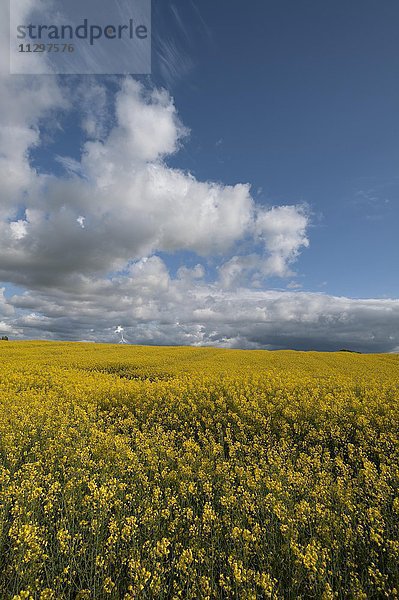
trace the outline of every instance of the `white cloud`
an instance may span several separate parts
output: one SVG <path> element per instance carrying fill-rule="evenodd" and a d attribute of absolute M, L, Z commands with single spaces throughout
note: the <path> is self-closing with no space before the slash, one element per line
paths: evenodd
<path fill-rule="evenodd" d="M 297 290 L 302 288 L 304 286 L 300 283 L 295 281 L 292 281 L 288 283 L 286 287 L 290 290 Z"/>
<path fill-rule="evenodd" d="M 302 247 L 309 247 L 309 242 L 306 232 L 309 222 L 309 218 L 305 207 L 291 206 L 283 206 L 281 207 L 274 207 L 269 210 L 262 209 L 258 210 L 256 221 L 255 228 L 257 234 L 264 244 L 271 256 L 266 262 L 264 266 L 264 272 L 266 275 L 289 276 L 291 273 L 288 267 L 298 256 L 299 252 Z"/>
<path fill-rule="evenodd" d="M 229 260 L 220 266 L 219 271 L 220 282 L 223 288 L 230 288 L 244 285 L 248 285 L 250 276 L 253 276 L 257 269 L 262 267 L 260 255 L 255 254 L 242 256 L 234 256 Z"/>
<path fill-rule="evenodd" d="M 301 207 L 275 207 L 268 210 L 257 206 L 251 196 L 249 184 L 231 186 L 199 181 L 190 174 L 168 167 L 164 159 L 178 150 L 186 131 L 178 118 L 172 99 L 165 91 L 147 90 L 139 83 L 128 77 L 115 97 L 115 123 L 104 138 L 85 142 L 81 162 L 65 158 L 60 159 L 67 172 L 64 178 L 39 175 L 30 167 L 28 149 L 39 142 L 38 112 L 24 117 L 32 137 L 25 135 L 20 160 L 29 178 L 21 187 L 21 173 L 16 175 L 25 208 L 25 221 L 10 228 L 7 222 L 18 204 L 17 194 L 8 193 L 9 209 L 0 227 L 1 279 L 29 286 L 70 285 L 70 278 L 80 275 L 98 275 L 123 269 L 130 262 L 160 251 L 170 253 L 186 250 L 202 256 L 216 255 L 218 262 L 224 262 L 240 242 L 262 243 L 264 249 L 257 257 L 257 273 L 252 273 L 252 279 L 275 275 L 283 276 L 289 272 L 288 265 L 296 258 L 301 247 L 307 245 L 305 231 L 308 218 Z M 44 112 L 54 107 L 50 102 L 43 107 Z M 83 237 L 76 223 L 86 230 Z M 233 259 L 242 263 L 244 258 Z"/>
<path fill-rule="evenodd" d="M 79 216 L 76 220 L 78 224 L 79 224 L 82 229 L 85 229 L 85 217 L 81 216 Z"/>
<path fill-rule="evenodd" d="M 18 206 L 23 203 L 24 197 L 28 190 L 32 192 L 38 183 L 36 174 L 29 164 L 29 151 L 40 143 L 40 124 L 45 115 L 49 119 L 53 109 L 67 106 L 60 87 L 54 78 L 49 77 L 9 76 L 9 2 L 1 0 L 0 5 L 0 179 L 1 183 L 0 194 L 0 219 L 14 214 Z M 20 22 L 24 21 L 24 15 L 28 15 L 34 4 L 33 0 L 24 0 L 14 8 L 20 12 Z"/>
<path fill-rule="evenodd" d="M 15 331 L 9 324 L 4 322 L 5 321 L 0 321 L 0 334 L 2 335 L 15 334 Z"/>
<path fill-rule="evenodd" d="M 171 98 L 167 92 L 163 90 L 146 91 L 140 83 L 128 77 L 123 84 L 115 99 L 116 126 L 112 129 L 105 144 L 98 140 L 86 143 L 84 161 L 87 169 L 98 182 L 99 170 L 98 159 L 101 166 L 107 165 L 108 169 L 109 179 L 102 180 L 106 185 L 115 181 L 113 175 L 119 176 L 121 172 L 131 171 L 135 164 L 145 162 L 153 162 L 177 151 L 181 139 L 187 132 L 178 119 L 175 107 Z"/>
<path fill-rule="evenodd" d="M 24 238 L 27 234 L 27 227 L 28 223 L 26 221 L 22 220 L 18 220 L 10 223 L 11 234 L 12 238 L 16 240 L 20 240 Z"/>

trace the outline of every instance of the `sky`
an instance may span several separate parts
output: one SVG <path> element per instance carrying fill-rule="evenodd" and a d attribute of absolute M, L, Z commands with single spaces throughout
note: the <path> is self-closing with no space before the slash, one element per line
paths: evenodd
<path fill-rule="evenodd" d="M 9 75 L 7 1 L 1 0 L 0 115 L 0 334 L 11 338 L 118 342 L 121 328 L 128 343 L 333 351 L 344 348 L 365 352 L 399 352 L 398 224 L 399 220 L 399 4 L 394 0 L 251 0 L 245 3 L 237 0 L 152 0 L 152 74 L 135 76 Z M 39 0 L 23 0 L 21 8 L 27 15 Z"/>

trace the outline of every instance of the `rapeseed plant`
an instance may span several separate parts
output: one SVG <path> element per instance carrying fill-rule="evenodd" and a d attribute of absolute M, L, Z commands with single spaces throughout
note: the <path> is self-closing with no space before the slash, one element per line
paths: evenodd
<path fill-rule="evenodd" d="M 213 349 L 100 346 L 63 343 L 10 343 L 0 349 L 0 598 L 6 600 L 188 599 L 205 600 L 221 599 L 398 598 L 399 584 L 399 357 L 395 355 L 370 355 L 229 351 Z"/>

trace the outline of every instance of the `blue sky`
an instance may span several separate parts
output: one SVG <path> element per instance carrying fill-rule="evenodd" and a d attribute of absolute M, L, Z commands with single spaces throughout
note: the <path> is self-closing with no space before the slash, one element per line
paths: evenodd
<path fill-rule="evenodd" d="M 306 288 L 315 290 L 326 281 L 325 290 L 334 294 L 383 297 L 399 295 L 399 280 L 396 267 L 399 256 L 397 229 L 399 221 L 399 117 L 399 56 L 398 39 L 399 5 L 394 1 L 293 1 L 200 2 L 201 15 L 207 25 L 207 31 L 199 34 L 195 13 L 187 2 L 173 3 L 177 10 L 181 11 L 191 44 L 178 41 L 193 60 L 193 69 L 170 83 L 183 120 L 193 131 L 185 150 L 176 157 L 175 163 L 186 166 L 199 176 L 229 182 L 250 181 L 255 192 L 261 187 L 260 200 L 267 203 L 308 202 L 314 215 L 310 251 L 302 253 L 298 263 Z"/>
<path fill-rule="evenodd" d="M 114 328 L 121 323 L 133 342 L 215 344 L 230 347 L 285 347 L 335 349 L 346 344 L 365 351 L 391 351 L 399 347 L 399 280 L 397 275 L 399 204 L 399 51 L 399 4 L 392 0 L 376 1 L 252 0 L 248 3 L 234 1 L 152 0 L 153 74 L 136 77 L 133 87 L 120 77 L 44 76 L 21 78 L 4 77 L 3 115 L 5 126 L 12 96 L 21 85 L 37 110 L 13 109 L 16 131 L 26 127 L 25 152 L 18 147 L 9 163 L 21 164 L 20 179 L 30 180 L 3 200 L 11 239 L 0 273 L 5 291 L 2 323 L 17 337 L 112 340 Z M 120 163 L 115 139 L 133 162 L 125 165 L 118 182 L 106 180 L 110 190 L 109 211 L 101 204 L 101 217 L 89 203 L 81 181 L 89 181 L 93 200 L 102 194 L 101 173 Z M 124 297 L 127 309 L 106 318 L 98 331 L 87 314 L 79 313 L 84 279 L 85 300 L 99 315 L 111 309 L 93 297 L 110 284 L 114 295 Z M 145 190 L 142 205 L 130 165 L 137 176 L 151 173 L 170 195 L 160 200 L 153 188 Z M 69 227 L 75 215 L 84 215 L 82 241 Z M 169 128 L 152 155 L 148 145 L 164 125 Z M 203 213 L 212 221 L 208 233 L 195 226 Z M 161 125 L 143 129 L 149 109 Z M 133 233 L 119 232 L 115 224 L 120 216 Z M 171 319 L 157 304 L 161 295 L 173 315 Z M 135 140 L 138 132 L 147 136 L 139 150 Z M 151 282 L 166 280 L 161 294 Z M 140 237 L 151 220 L 155 229 Z M 160 101 L 153 91 L 162 89 L 165 95 Z M 33 127 L 39 139 L 28 141 Z M 330 335 L 338 326 L 339 334 L 329 343 Z M 48 104 L 38 100 L 38 93 L 49 98 Z M 192 298 L 189 311 L 182 297 Z M 120 200 L 118 196 L 121 181 L 125 187 Z M 238 199 L 228 216 L 228 205 Z M 94 289 L 86 289 L 88 276 Z M 46 198 L 44 208 L 38 189 Z M 16 214 L 17 200 L 23 211 Z M 210 207 L 214 193 L 219 199 Z"/>
<path fill-rule="evenodd" d="M 302 253 L 298 263 L 301 281 L 306 289 L 356 297 L 399 297 L 399 279 L 395 268 L 399 255 L 396 230 L 399 219 L 399 98 L 398 3 L 390 0 L 379 3 L 369 0 L 306 2 L 252 0 L 250 4 L 220 0 L 216 3 L 205 0 L 196 5 L 192 2 L 153 2 L 154 61 L 152 83 L 168 88 L 173 95 L 182 120 L 192 131 L 181 151 L 169 161 L 170 165 L 190 170 L 199 178 L 232 183 L 249 182 L 258 201 L 266 204 L 307 202 L 312 212 L 311 251 Z M 78 156 L 81 144 L 80 131 L 73 122 L 76 115 L 69 115 L 58 138 L 60 150 Z M 168 57 L 173 75 L 161 73 L 157 39 L 168 40 L 174 50 Z M 38 168 L 58 169 L 51 161 L 54 145 L 38 150 Z"/>

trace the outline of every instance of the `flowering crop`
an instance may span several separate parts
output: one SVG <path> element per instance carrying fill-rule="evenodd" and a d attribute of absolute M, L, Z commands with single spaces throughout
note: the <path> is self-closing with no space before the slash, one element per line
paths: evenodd
<path fill-rule="evenodd" d="M 221 599 L 397 598 L 399 591 L 399 356 L 248 351 L 189 348 L 165 348 L 37 342 L 9 342 L 0 346 L 0 598 L 7 600 L 181 599 Z"/>

